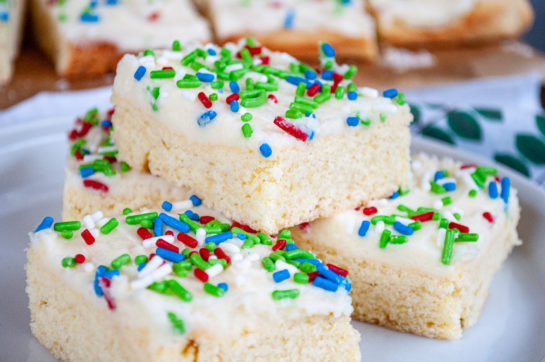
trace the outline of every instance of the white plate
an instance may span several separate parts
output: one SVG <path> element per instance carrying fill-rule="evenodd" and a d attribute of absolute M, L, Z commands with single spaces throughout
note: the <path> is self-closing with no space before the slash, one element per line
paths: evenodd
<path fill-rule="evenodd" d="M 362 340 L 360 346 L 364 360 L 372 361 L 541 361 L 545 355 L 545 192 L 534 184 L 511 171 L 498 166 L 503 174 L 510 176 L 514 187 L 518 189 L 523 211 L 519 231 L 524 242 L 523 246 L 517 248 L 494 279 L 489 298 L 477 325 L 466 331 L 461 340 L 451 342 L 434 340 L 396 332 L 354 321 L 354 326 L 361 332 Z M 28 302 L 25 292 L 24 250 L 28 242 L 27 234 L 47 215 L 59 218 L 61 209 L 66 148 L 66 132 L 71 125 L 72 119 L 56 119 L 0 130 L 0 228 L 1 232 L 0 271 L 0 361 L 50 361 L 55 359 L 30 334 Z M 492 164 L 490 162 L 428 140 L 414 139 L 412 151 L 424 151 L 442 156 L 449 156 L 482 164 Z"/>

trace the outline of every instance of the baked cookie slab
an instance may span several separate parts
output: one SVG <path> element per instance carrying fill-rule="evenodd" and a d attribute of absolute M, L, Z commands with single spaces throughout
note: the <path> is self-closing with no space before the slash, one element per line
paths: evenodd
<path fill-rule="evenodd" d="M 124 1 L 116 0 L 100 1 L 78 0 L 63 1 L 57 0 L 33 0 L 31 9 L 35 34 L 40 46 L 54 62 L 57 73 L 67 78 L 88 77 L 113 72 L 117 63 L 123 54 L 129 52 L 136 52 L 152 47 L 169 47 L 174 39 L 207 42 L 210 38 L 210 31 L 205 20 L 200 17 L 189 0 L 144 0 Z"/>
<path fill-rule="evenodd" d="M 517 37 L 528 29 L 533 20 L 533 10 L 527 0 L 468 0 L 460 1 L 438 0 L 369 0 L 370 7 L 376 19 L 380 38 L 386 43 L 398 46 L 455 43 L 471 43 Z"/>
<path fill-rule="evenodd" d="M 0 86 L 7 83 L 11 78 L 13 71 L 13 64 L 19 50 L 22 30 L 25 1 L 21 0 L 4 0 L 0 2 Z"/>
<path fill-rule="evenodd" d="M 288 0 L 282 1 L 266 0 L 241 1 L 237 0 L 203 0 L 205 11 L 211 21 L 218 41 L 224 43 L 251 36 L 270 49 L 287 52 L 297 57 L 307 57 L 317 54 L 316 45 L 320 42 L 330 43 L 336 50 L 340 56 L 372 59 L 376 57 L 378 50 L 376 39 L 374 21 L 367 11 L 364 0 L 341 1 L 333 0 Z"/>
<path fill-rule="evenodd" d="M 27 252 L 27 290 L 30 302 L 32 333 L 59 360 L 163 361 L 226 361 L 329 360 L 360 361 L 359 333 L 350 326 L 351 300 L 349 295 L 350 283 L 344 272 L 332 265 L 325 265 L 310 252 L 300 249 L 293 243 L 287 230 L 274 239 L 239 228 L 212 211 L 199 204 L 194 197 L 189 200 L 163 204 L 164 210 L 149 210 L 106 218 L 99 211 L 81 220 L 56 223 L 47 217 L 30 236 L 31 242 Z"/>
<path fill-rule="evenodd" d="M 353 285 L 354 318 L 398 330 L 434 338 L 449 339 L 460 338 L 463 330 L 475 324 L 487 298 L 492 278 L 514 246 L 521 244 L 516 229 L 520 212 L 516 191 L 512 189 L 508 178 L 499 178 L 495 168 L 464 165 L 449 159 L 440 160 L 420 154 L 412 162 L 413 177 L 410 187 L 395 198 L 372 201 L 363 207 L 292 229 L 293 237 L 299 245 L 316 251 L 318 256 L 325 258 L 350 271 Z"/>
<path fill-rule="evenodd" d="M 65 171 L 65 179 L 63 195 L 63 210 L 62 214 L 64 220 L 76 220 L 80 219 L 96 210 L 100 210 L 106 215 L 120 214 L 125 207 L 136 209 L 158 207 L 164 199 L 179 200 L 188 198 L 191 194 L 188 189 L 171 185 L 165 180 L 147 173 L 132 170 L 128 164 L 117 159 L 118 152 L 116 148 L 115 141 L 111 135 L 112 131 L 111 117 L 114 111 L 100 112 L 96 109 L 89 109 L 84 116 L 76 120 L 74 127 L 69 133 L 69 140 L 70 146 Z"/>
<path fill-rule="evenodd" d="M 407 180 L 409 164 L 408 150 L 410 139 L 408 127 L 412 117 L 402 95 L 394 89 L 387 90 L 384 97 L 375 89 L 357 87 L 351 80 L 356 70 L 355 66 L 338 65 L 334 60 L 334 51 L 329 44 L 321 44 L 323 69 L 315 70 L 285 53 L 272 52 L 250 39 L 224 47 L 188 45 L 180 48 L 177 42 L 170 51 L 148 51 L 139 56 L 127 55 L 119 62 L 111 99 L 117 110 L 112 119 L 119 156 L 135 169 L 160 176 L 176 185 L 188 187 L 201 196 L 207 205 L 240 222 L 267 233 L 276 233 L 281 229 L 357 206 L 361 201 L 388 196 Z"/>

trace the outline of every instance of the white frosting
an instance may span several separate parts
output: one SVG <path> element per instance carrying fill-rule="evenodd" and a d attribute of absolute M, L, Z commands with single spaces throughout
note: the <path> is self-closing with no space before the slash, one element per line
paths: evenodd
<path fill-rule="evenodd" d="M 75 43 L 98 42 L 107 42 L 115 45 L 122 51 L 137 51 L 149 48 L 161 48 L 168 47 L 175 40 L 185 41 L 190 40 L 208 41 L 211 36 L 207 23 L 198 14 L 189 0 L 117 0 L 117 4 L 108 6 L 106 1 L 98 1 L 96 7 L 89 12 L 94 16 L 98 16 L 98 21 L 81 21 L 81 15 L 89 4 L 90 0 L 69 0 L 60 5 L 48 0 L 39 0 L 45 2 L 52 18 L 56 20 L 61 34 L 70 41 Z"/>
<path fill-rule="evenodd" d="M 463 181 L 463 175 L 472 173 L 476 169 L 459 170 L 461 164 L 450 159 L 440 160 L 423 155 L 415 156 L 412 166 L 412 177 L 409 194 L 393 199 L 385 199 L 371 202 L 364 207 L 375 207 L 379 210 L 376 215 L 366 216 L 361 210 L 350 210 L 331 217 L 312 222 L 306 233 L 301 230 L 301 236 L 325 247 L 333 241 L 338 249 L 354 250 L 354 255 L 364 255 L 366 259 L 403 267 L 421 270 L 428 273 L 437 274 L 453 273 L 460 267 L 478 260 L 487 250 L 495 237 L 517 237 L 511 234 L 518 222 L 519 210 L 518 201 L 515 189 L 511 188 L 509 202 L 507 206 L 501 198 L 491 199 L 488 194 L 488 184 L 494 178 L 488 175 L 487 186 L 478 192 L 475 198 L 468 197 L 468 192 L 473 188 Z M 442 216 L 470 228 L 470 233 L 479 233 L 478 242 L 455 242 L 451 265 L 442 264 L 441 259 L 445 237 L 444 229 L 438 229 L 439 221 L 430 221 L 422 222 L 422 228 L 414 232 L 406 244 L 389 244 L 382 250 L 378 245 L 383 228 L 391 230 L 393 235 L 401 235 L 390 225 L 385 225 L 380 221 L 375 225 L 371 225 L 365 237 L 358 236 L 358 230 L 362 222 L 378 215 L 407 215 L 396 208 L 400 203 L 414 210 L 420 207 L 438 208 Z M 433 179 L 435 171 L 447 169 L 451 177 L 456 180 L 456 190 L 439 195 L 422 188 L 422 179 Z M 490 212 L 494 219 L 492 224 L 483 217 L 483 212 Z M 441 199 L 448 196 L 453 200 L 451 204 L 443 206 Z M 453 215 L 457 212 L 463 217 L 457 222 Z M 346 226 L 356 224 L 352 231 L 347 231 Z M 502 189 L 498 183 L 498 190 Z"/>
<path fill-rule="evenodd" d="M 266 142 L 272 146 L 292 145 L 300 141 L 290 135 L 273 123 L 277 116 L 283 117 L 296 96 L 296 86 L 282 79 L 274 77 L 278 84 L 278 90 L 266 93 L 276 96 L 278 103 L 269 100 L 263 105 L 253 108 L 245 108 L 241 106 L 238 112 L 232 112 L 225 99 L 232 94 L 229 85 L 229 81 L 225 81 L 222 94 L 211 88 L 210 83 L 203 82 L 199 88 L 178 88 L 176 82 L 187 74 L 197 74 L 193 69 L 181 65 L 179 60 L 195 49 L 195 45 L 189 45 L 180 52 L 166 51 L 157 51 L 154 56 L 141 56 L 125 55 L 119 64 L 114 84 L 112 101 L 114 105 L 123 100 L 128 100 L 141 111 L 148 113 L 149 117 L 162 122 L 194 142 L 233 145 L 257 149 L 261 143 Z M 402 113 L 401 119 L 408 121 L 410 117 L 408 105 L 401 106 L 393 99 L 379 97 L 368 89 L 359 89 L 360 96 L 354 101 L 348 100 L 346 93 L 340 101 L 332 95 L 331 99 L 321 104 L 314 112 L 314 116 L 304 117 L 288 121 L 307 133 L 313 132 L 315 139 L 326 135 L 352 132 L 365 132 L 370 127 L 376 127 L 382 114 L 388 122 L 396 113 Z M 204 126 L 199 126 L 197 121 L 208 109 L 196 98 L 199 91 L 206 94 L 217 93 L 219 97 L 209 110 L 216 112 L 216 118 Z M 263 47 L 263 55 L 269 57 L 271 67 L 289 71 L 289 63 L 299 63 L 288 54 L 269 51 Z M 168 79 L 150 79 L 150 72 L 168 66 L 175 68 L 176 77 Z M 254 134 L 249 138 L 244 138 L 241 129 L 242 124 L 241 117 L 246 111 L 254 115 L 250 123 Z M 246 90 L 246 79 L 251 78 L 255 81 L 268 81 L 265 75 L 251 70 L 238 81 L 241 91 Z M 371 125 L 351 127 L 347 125 L 347 117 L 357 115 L 362 119 L 371 119 Z M 213 69 L 218 56 L 207 56 L 206 59 L 198 58 L 199 62 Z M 135 80 L 135 71 L 141 66 L 147 67 L 146 73 L 140 81 Z M 229 44 L 226 47 L 232 50 L 234 56 L 244 44 L 242 41 L 239 45 Z M 159 87 L 160 94 L 155 102 L 151 96 L 149 89 Z M 212 49 L 219 55 L 221 49 L 214 45 L 207 45 L 205 49 Z M 335 65 L 334 69 L 343 75 L 347 67 Z M 344 80 L 339 84 L 346 88 L 350 81 Z M 157 111 L 152 110 L 152 103 L 156 103 Z M 333 84 L 333 81 L 322 80 L 323 83 Z M 261 63 L 256 56 L 255 61 Z"/>
<path fill-rule="evenodd" d="M 12 63 L 16 55 L 19 44 L 21 33 L 21 27 L 23 11 L 23 2 L 18 0 L 7 0 L 3 3 L 0 3 L 0 83 L 11 76 Z"/>
<path fill-rule="evenodd" d="M 338 0 L 250 0 L 246 1 L 234 0 L 208 0 L 210 11 L 217 34 L 221 38 L 247 34 L 264 34 L 278 31 L 283 29 L 311 33 L 323 31 L 351 37 L 374 38 L 374 23 L 371 17 L 366 11 L 366 7 L 363 0 L 353 0 L 342 6 Z"/>
<path fill-rule="evenodd" d="M 432 28 L 437 28 L 445 26 L 470 13 L 477 2 L 486 0 L 458 0 L 454 1 L 450 0 L 370 0 L 370 3 L 374 10 L 378 13 L 379 21 L 382 27 L 387 29 L 393 26 L 395 22 L 401 22 L 413 27 Z"/>
<path fill-rule="evenodd" d="M 155 252 L 155 246 L 146 247 L 136 232 L 139 226 L 130 226 L 124 223 L 125 216 L 118 216 L 119 226 L 108 235 L 97 233 L 95 243 L 89 246 L 83 241 L 78 230 L 70 240 L 63 239 L 60 234 L 49 229 L 31 234 L 31 249 L 38 251 L 47 261 L 51 271 L 62 277 L 77 291 L 101 308 L 106 317 L 134 326 L 145 326 L 151 329 L 150 336 L 158 343 L 168 343 L 175 334 L 166 312 L 173 312 L 184 321 L 187 336 L 207 335 L 209 339 L 220 338 L 230 333 L 237 333 L 245 329 L 258 329 L 280 319 L 296 319 L 302 316 L 322 315 L 347 316 L 352 312 L 351 298 L 342 286 L 335 292 L 329 292 L 309 284 L 301 284 L 293 282 L 293 273 L 290 279 L 275 284 L 271 273 L 266 271 L 261 264 L 261 259 L 271 253 L 271 246 L 259 244 L 252 248 L 242 249 L 235 247 L 243 242 L 234 238 L 219 245 L 232 260 L 227 270 L 212 266 L 210 284 L 227 283 L 229 288 L 223 297 L 215 297 L 204 292 L 203 283 L 196 278 L 191 270 L 186 278 L 179 278 L 172 272 L 172 263 L 167 261 L 162 267 L 160 258 L 156 257 L 149 261 L 144 270 L 138 272 L 134 260 L 135 256 Z M 131 257 L 131 263 L 121 267 L 121 275 L 111 278 L 110 293 L 116 305 L 115 311 L 108 311 L 104 297 L 96 297 L 92 287 L 96 268 L 100 265 L 110 265 L 113 259 L 127 252 Z M 175 296 L 166 295 L 144 288 L 153 280 L 175 279 L 193 295 L 192 302 L 185 302 Z M 299 289 L 301 295 L 296 299 L 274 300 L 271 295 L 273 290 Z M 63 269 L 61 262 L 64 257 L 72 257 L 80 253 L 86 257 L 85 264 Z M 202 206 L 191 209 L 196 213 L 220 217 L 217 213 Z M 177 239 L 169 240 L 183 251 L 186 246 Z"/>

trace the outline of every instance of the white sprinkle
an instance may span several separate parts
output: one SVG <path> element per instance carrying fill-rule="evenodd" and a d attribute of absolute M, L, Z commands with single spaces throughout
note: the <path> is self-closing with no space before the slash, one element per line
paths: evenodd
<path fill-rule="evenodd" d="M 431 189 L 430 181 L 431 179 L 431 174 L 428 170 L 428 172 L 426 172 L 422 178 L 421 187 L 422 189 L 426 191 L 430 191 Z"/>
<path fill-rule="evenodd" d="M 172 271 L 172 264 L 167 262 L 167 263 L 163 265 L 159 268 L 152 272 L 149 276 L 152 277 L 154 281 L 155 281 L 171 273 Z"/>
<path fill-rule="evenodd" d="M 205 272 L 208 274 L 209 278 L 212 278 L 216 276 L 222 272 L 223 270 L 223 266 L 220 264 L 216 264 L 212 266 L 208 268 L 207 268 Z"/>
<path fill-rule="evenodd" d="M 243 258 L 242 254 L 240 253 L 234 253 L 236 254 L 232 255 L 231 259 L 232 263 L 234 263 L 242 260 Z"/>
<path fill-rule="evenodd" d="M 408 225 L 414 222 L 414 220 L 407 218 L 399 216 L 397 216 L 396 215 L 395 220 L 405 225 Z"/>
<path fill-rule="evenodd" d="M 89 273 L 93 271 L 94 271 L 94 267 L 93 263 L 89 262 L 87 262 L 82 265 L 85 272 Z"/>
<path fill-rule="evenodd" d="M 233 71 L 238 70 L 243 68 L 243 65 L 239 63 L 234 63 L 236 64 L 233 64 L 226 66 L 224 71 L 227 73 L 229 73 Z"/>
<path fill-rule="evenodd" d="M 354 231 L 355 223 L 355 219 L 351 217 L 350 217 L 345 220 L 345 229 L 348 234 L 352 234 Z"/>
<path fill-rule="evenodd" d="M 212 254 L 209 258 L 209 260 L 216 260 L 219 258 L 217 256 L 213 255 Z"/>
<path fill-rule="evenodd" d="M 292 275 L 298 272 L 298 269 L 294 266 L 283 261 L 279 259 L 275 262 L 275 264 L 276 270 L 280 270 L 287 269 L 290 273 L 290 275 Z"/>
<path fill-rule="evenodd" d="M 82 222 L 85 228 L 90 229 L 95 227 L 95 223 L 91 215 L 86 215 L 82 220 Z"/>
<path fill-rule="evenodd" d="M 165 241 L 170 243 L 174 242 L 174 236 L 172 235 L 163 235 L 159 236 L 153 237 L 143 240 L 142 245 L 145 247 L 151 247 L 156 245 L 156 243 L 159 239 L 163 239 Z"/>
<path fill-rule="evenodd" d="M 444 206 L 442 200 L 437 200 L 435 201 L 434 202 L 433 207 L 436 209 L 440 209 Z"/>
<path fill-rule="evenodd" d="M 96 222 L 96 225 L 100 228 L 106 224 L 110 219 L 111 218 L 103 218 L 101 219 Z"/>
<path fill-rule="evenodd" d="M 162 264 L 163 260 L 163 259 L 157 256 L 156 256 L 152 258 L 138 274 L 140 278 L 145 277 L 145 276 L 150 274 L 154 271 Z"/>
<path fill-rule="evenodd" d="M 376 200 L 378 201 L 376 202 L 378 206 L 386 206 L 388 204 L 388 200 L 386 199 L 378 199 L 380 200 Z"/>
<path fill-rule="evenodd" d="M 450 222 L 457 222 L 457 221 L 452 212 L 448 210 L 445 210 L 443 213 L 443 217 L 444 217 Z"/>
<path fill-rule="evenodd" d="M 379 93 L 377 89 L 367 87 L 363 87 L 359 89 L 361 90 L 360 91 L 365 97 L 376 98 L 378 97 Z"/>
<path fill-rule="evenodd" d="M 413 169 L 416 170 L 420 169 L 422 167 L 422 163 L 418 160 L 413 160 L 411 163 Z"/>
<path fill-rule="evenodd" d="M 247 260 L 251 261 L 253 261 L 251 262 L 256 261 L 260 258 L 258 254 L 256 253 L 251 253 L 250 251 L 247 257 Z"/>
<path fill-rule="evenodd" d="M 456 183 L 456 179 L 452 178 L 445 178 L 438 180 L 436 183 L 442 186 L 446 183 Z"/>
<path fill-rule="evenodd" d="M 232 238 L 225 241 L 225 243 L 228 243 L 229 243 L 236 246 L 240 248 L 243 244 L 243 243 L 240 239 L 236 238 Z M 222 245 L 223 246 L 224 243 L 223 242 Z"/>
<path fill-rule="evenodd" d="M 102 156 L 98 155 L 96 155 L 86 154 L 85 156 L 84 154 L 83 161 L 84 163 L 91 162 L 92 162 L 98 159 L 102 159 Z"/>
<path fill-rule="evenodd" d="M 376 233 L 379 235 L 381 235 L 385 228 L 385 225 L 383 221 L 378 221 L 375 227 Z"/>
<path fill-rule="evenodd" d="M 462 178 L 465 183 L 470 189 L 474 189 L 477 190 L 479 189 L 474 180 L 473 180 L 468 172 L 464 172 L 462 173 L 461 174 Z"/>
<path fill-rule="evenodd" d="M 157 61 L 156 61 L 158 65 L 163 66 L 167 65 L 169 61 L 169 59 L 163 55 L 164 56 L 158 57 Z"/>
<path fill-rule="evenodd" d="M 184 201 L 174 202 L 172 205 L 172 210 L 185 210 L 189 209 L 193 207 L 193 204 L 191 200 L 186 200 Z"/>
<path fill-rule="evenodd" d="M 239 246 L 232 244 L 234 243 L 229 242 L 225 242 L 221 244 L 221 248 L 226 252 L 229 254 L 233 254 L 241 252 Z"/>
<path fill-rule="evenodd" d="M 198 246 L 202 246 L 204 244 L 206 236 L 206 230 L 202 228 L 198 228 L 196 232 L 196 239 L 198 243 Z"/>
<path fill-rule="evenodd" d="M 93 219 L 95 222 L 96 224 L 96 222 L 104 217 L 103 213 L 100 211 L 98 211 L 96 212 L 91 215 Z"/>
<path fill-rule="evenodd" d="M 105 147 L 99 147 L 97 151 L 98 153 L 102 153 L 109 152 L 117 151 L 117 150 L 116 146 L 107 146 Z"/>
<path fill-rule="evenodd" d="M 446 229 L 441 228 L 438 232 L 436 241 L 436 245 L 439 247 L 442 247 L 444 243 L 446 233 Z"/>
<path fill-rule="evenodd" d="M 380 103 L 373 105 L 373 110 L 377 112 L 395 113 L 398 111 L 398 107 L 391 103 Z"/>
<path fill-rule="evenodd" d="M 181 94 L 184 98 L 188 99 L 190 102 L 194 102 L 196 99 L 196 94 L 190 91 L 182 91 Z"/>
<path fill-rule="evenodd" d="M 100 232 L 99 231 L 97 228 L 93 228 L 88 230 L 90 231 L 90 232 L 92 236 L 96 239 L 99 235 Z"/>

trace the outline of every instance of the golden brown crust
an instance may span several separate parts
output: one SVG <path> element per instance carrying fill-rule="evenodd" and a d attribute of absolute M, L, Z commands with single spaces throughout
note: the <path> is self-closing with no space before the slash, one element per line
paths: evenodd
<path fill-rule="evenodd" d="M 374 14 L 377 20 L 380 38 L 385 42 L 397 46 L 414 46 L 431 44 L 435 45 L 459 43 L 478 43 L 515 37 L 523 33 L 532 24 L 534 17 L 533 11 L 527 0 L 495 0 L 497 1 L 478 2 L 470 13 L 466 16 L 441 28 L 420 28 L 411 26 L 400 20 L 396 20 L 392 26 L 387 26 L 381 22 L 380 15 L 375 9 Z"/>
<path fill-rule="evenodd" d="M 114 72 L 118 62 L 124 54 L 113 44 L 105 42 L 93 42 L 95 43 L 76 44 L 70 43 L 68 46 L 68 59 L 64 69 L 58 69 L 60 76 L 71 79 L 76 78 L 85 78 Z"/>

